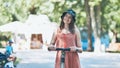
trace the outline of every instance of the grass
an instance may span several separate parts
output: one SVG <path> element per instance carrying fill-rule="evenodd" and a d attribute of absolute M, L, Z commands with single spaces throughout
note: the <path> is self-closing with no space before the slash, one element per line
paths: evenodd
<path fill-rule="evenodd" d="M 18 57 L 14 63 L 14 65 L 16 65 L 20 63 L 21 59 L 19 58 Z"/>
<path fill-rule="evenodd" d="M 106 52 L 113 53 L 120 53 L 120 51 L 108 51 Z"/>

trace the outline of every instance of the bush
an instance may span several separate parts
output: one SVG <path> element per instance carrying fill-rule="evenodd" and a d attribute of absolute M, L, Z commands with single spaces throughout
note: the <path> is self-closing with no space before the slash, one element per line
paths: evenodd
<path fill-rule="evenodd" d="M 0 41 L 0 48 L 4 48 L 3 47 L 1 43 Z"/>

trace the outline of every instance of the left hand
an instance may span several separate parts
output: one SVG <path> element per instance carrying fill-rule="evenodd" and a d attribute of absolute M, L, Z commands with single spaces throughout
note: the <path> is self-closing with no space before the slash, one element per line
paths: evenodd
<path fill-rule="evenodd" d="M 73 52 L 77 52 L 82 53 L 82 49 L 74 46 L 72 47 L 70 47 L 70 51 Z"/>
<path fill-rule="evenodd" d="M 71 47 L 70 48 L 71 53 L 72 52 L 76 52 L 76 48 L 77 47 L 73 46 Z"/>

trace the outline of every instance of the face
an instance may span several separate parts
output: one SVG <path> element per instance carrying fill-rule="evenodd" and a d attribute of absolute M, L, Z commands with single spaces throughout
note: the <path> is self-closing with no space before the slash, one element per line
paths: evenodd
<path fill-rule="evenodd" d="M 63 19 L 63 22 L 66 24 L 70 24 L 70 23 L 72 20 L 72 16 L 69 14 L 67 12 Z"/>
<path fill-rule="evenodd" d="M 11 45 L 14 43 L 11 43 L 13 42 L 9 43 Z"/>

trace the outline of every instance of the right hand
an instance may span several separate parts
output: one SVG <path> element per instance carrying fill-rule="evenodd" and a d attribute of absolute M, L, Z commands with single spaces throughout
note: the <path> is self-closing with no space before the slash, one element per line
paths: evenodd
<path fill-rule="evenodd" d="M 14 61 L 15 57 L 15 56 L 11 54 L 7 59 L 9 61 Z"/>
<path fill-rule="evenodd" d="M 48 45 L 48 50 L 51 51 L 55 51 L 56 49 L 57 48 L 52 45 L 50 45 L 49 47 Z"/>

